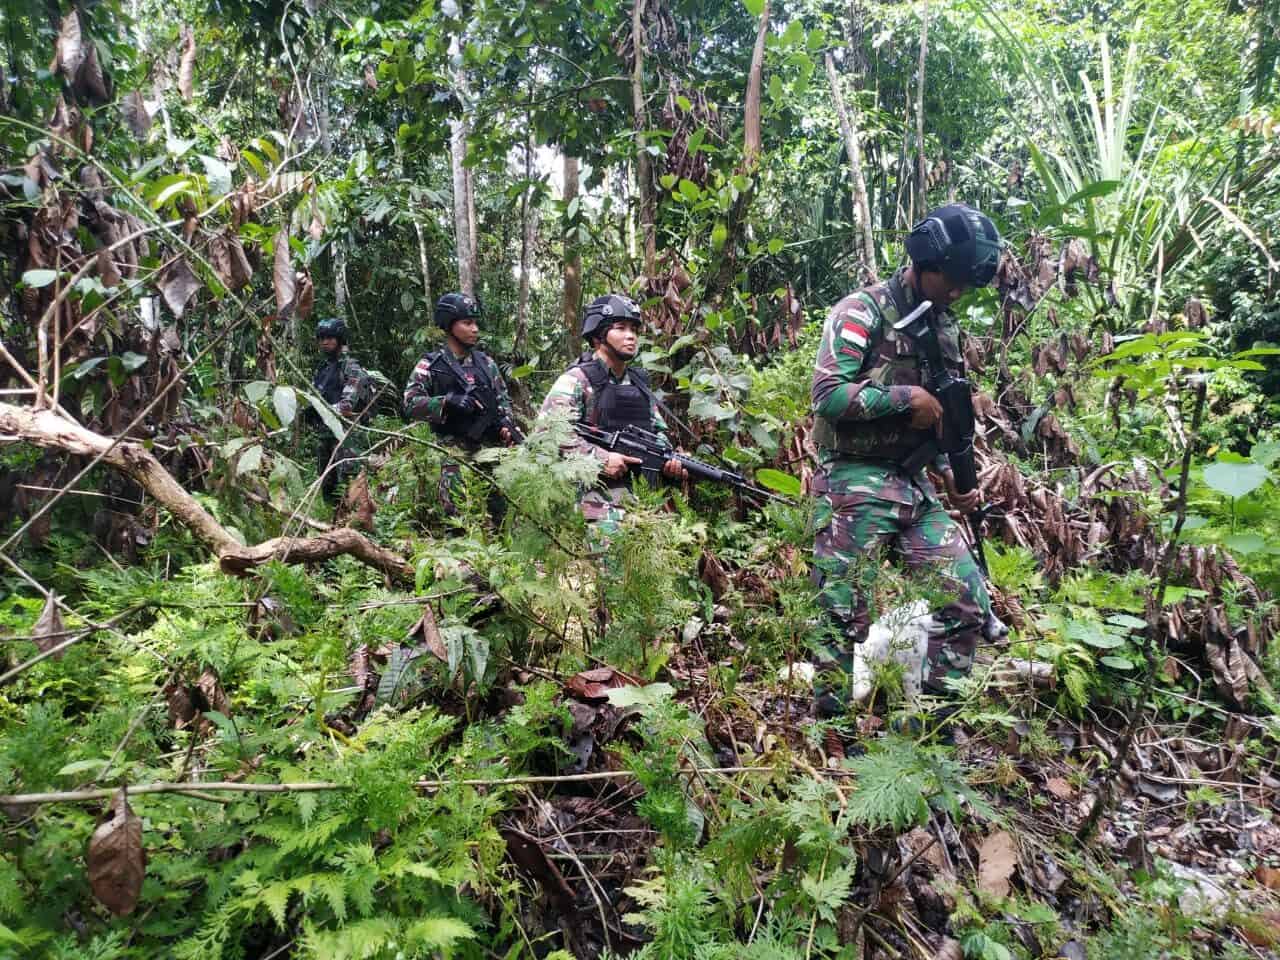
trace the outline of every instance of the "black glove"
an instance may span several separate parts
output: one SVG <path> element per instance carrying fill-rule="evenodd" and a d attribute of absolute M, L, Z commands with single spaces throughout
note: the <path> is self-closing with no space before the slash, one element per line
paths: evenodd
<path fill-rule="evenodd" d="M 444 396 L 444 408 L 446 412 L 467 413 L 472 412 L 474 408 L 474 404 L 470 397 L 464 393 L 454 392 L 450 392 Z"/>

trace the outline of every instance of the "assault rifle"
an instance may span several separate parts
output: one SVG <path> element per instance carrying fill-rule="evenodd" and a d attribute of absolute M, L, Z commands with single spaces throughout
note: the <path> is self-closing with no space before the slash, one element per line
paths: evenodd
<path fill-rule="evenodd" d="M 514 444 L 524 443 L 525 435 L 512 417 L 502 413 L 497 401 L 496 387 L 488 381 L 487 375 L 477 376 L 475 382 L 469 381 L 460 365 L 447 347 L 441 351 L 441 356 L 459 384 L 463 385 L 463 392 L 473 407 L 474 413 L 463 435 L 468 440 L 477 443 L 481 442 L 491 431 L 495 434 L 504 427 L 510 431 Z"/>
<path fill-rule="evenodd" d="M 973 445 L 975 426 L 971 387 L 967 378 L 955 376 L 944 361 L 936 330 L 929 320 L 932 303 L 926 299 L 906 316 L 894 324 L 894 329 L 912 338 L 923 351 L 923 378 L 925 387 L 938 401 L 942 410 L 941 437 L 929 440 L 916 449 L 901 466 L 905 473 L 912 474 L 934 461 L 939 453 L 946 453 L 954 477 L 957 492 L 964 494 L 978 487 Z M 976 558 L 985 576 L 988 572 L 983 543 L 982 526 L 991 505 L 983 504 L 968 516 Z"/>
<path fill-rule="evenodd" d="M 652 484 L 657 485 L 665 463 L 673 459 L 677 460 L 691 478 L 728 485 L 742 494 L 787 502 L 786 498 L 754 485 L 740 474 L 720 468 L 675 451 L 658 435 L 635 425 L 630 425 L 619 431 L 605 431 L 586 423 L 575 423 L 574 428 L 578 435 L 589 443 L 607 450 L 640 459 L 642 463 L 631 466 Z"/>

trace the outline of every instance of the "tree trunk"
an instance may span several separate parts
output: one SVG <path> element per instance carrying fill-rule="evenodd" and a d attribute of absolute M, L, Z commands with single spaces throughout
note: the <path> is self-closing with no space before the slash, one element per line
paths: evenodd
<path fill-rule="evenodd" d="M 753 172 L 761 154 L 761 94 L 765 45 L 770 19 L 770 2 L 766 0 L 761 15 L 749 72 L 744 107 L 744 167 L 748 173 Z"/>
<path fill-rule="evenodd" d="M 832 55 L 828 52 L 825 57 L 825 65 L 850 164 L 853 210 L 862 228 L 861 244 L 855 243 L 855 247 L 861 246 L 860 259 L 868 276 L 864 279 L 877 280 L 876 253 L 866 183 L 863 175 L 861 150 L 856 118 L 856 102 L 851 111 L 846 108 L 839 84 L 839 78 Z"/>
<path fill-rule="evenodd" d="M 525 178 L 526 184 L 521 203 L 521 219 L 522 227 L 519 288 L 513 352 L 516 357 L 523 359 L 527 354 L 527 345 L 532 255 L 536 237 L 536 224 L 537 210 L 531 201 L 533 192 L 531 185 L 535 141 L 531 125 L 525 146 Z"/>
<path fill-rule="evenodd" d="M 928 23 L 928 0 L 921 0 L 921 26 L 918 67 L 918 82 L 916 100 L 916 132 L 918 152 L 918 200 L 915 218 L 923 218 L 927 209 L 927 195 L 928 183 L 924 133 L 924 102 Z"/>
<path fill-rule="evenodd" d="M 462 119 L 454 119 L 450 121 L 451 131 L 451 160 L 455 230 L 455 241 L 458 265 L 459 290 L 469 296 L 474 296 L 473 253 L 471 249 L 471 228 L 469 220 L 468 189 L 467 172 L 463 164 L 466 153 L 466 128 Z"/>
<path fill-rule="evenodd" d="M 634 60 L 632 75 L 633 120 L 635 127 L 637 152 L 636 169 L 639 203 L 639 219 L 643 235 L 644 255 L 644 272 L 647 279 L 655 274 L 656 254 L 656 218 L 651 157 L 648 152 L 646 132 L 649 125 L 646 108 L 643 79 L 644 71 L 644 44 L 645 32 L 643 24 L 644 0 L 634 0 L 632 14 L 632 33 Z"/>
<path fill-rule="evenodd" d="M 563 298 L 562 306 L 568 352 L 572 356 L 576 351 L 579 334 L 579 317 L 581 302 L 581 255 L 578 248 L 575 225 L 564 236 Z M 563 164 L 564 181 L 563 190 L 563 199 L 566 205 L 578 197 L 579 183 L 579 169 L 578 158 L 565 154 Z"/>

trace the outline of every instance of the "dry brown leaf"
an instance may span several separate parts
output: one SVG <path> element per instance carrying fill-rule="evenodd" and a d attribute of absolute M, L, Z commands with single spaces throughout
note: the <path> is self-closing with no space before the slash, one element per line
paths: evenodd
<path fill-rule="evenodd" d="M 289 243 L 289 236 L 286 230 L 281 230 L 276 235 L 274 241 L 274 254 L 273 279 L 278 315 L 283 319 L 290 317 L 294 309 L 297 296 L 297 283 L 296 276 L 291 260 L 291 253 Z"/>
<path fill-rule="evenodd" d="M 354 528 L 372 532 L 375 513 L 375 506 L 371 497 L 367 473 L 363 469 L 355 480 L 349 483 L 338 515 L 345 517 L 348 525 Z"/>
<path fill-rule="evenodd" d="M 448 654 L 440 634 L 438 626 L 432 609 L 429 604 L 423 604 L 423 615 L 410 630 L 406 638 L 406 642 L 414 644 L 416 648 L 423 648 L 442 663 L 448 663 Z"/>
<path fill-rule="evenodd" d="M 104 75 L 95 47 L 91 42 L 84 45 L 85 53 L 84 60 L 78 72 L 73 88 L 81 99 L 99 105 L 109 102 L 110 98 L 107 79 Z M 92 136 L 92 128 L 86 125 L 87 136 Z M 86 152 L 90 149 L 86 146 Z"/>
<path fill-rule="evenodd" d="M 185 44 L 180 62 L 178 84 L 180 94 L 185 101 L 189 101 L 193 98 L 194 90 L 194 70 L 196 55 L 196 46 L 193 32 L 190 27 L 184 27 L 183 31 Z"/>
<path fill-rule="evenodd" d="M 602 667 L 583 671 L 565 681 L 564 688 L 566 692 L 583 699 L 605 699 L 609 690 L 625 686 L 638 686 L 641 682 L 636 678 L 610 667 Z"/>
<path fill-rule="evenodd" d="M 1248 918 L 1247 922 L 1241 924 L 1241 932 L 1244 937 L 1251 945 L 1261 947 L 1270 947 L 1280 944 L 1280 910 L 1269 909 Z"/>
<path fill-rule="evenodd" d="M 1280 869 L 1261 865 L 1256 868 L 1254 875 L 1255 880 L 1262 885 L 1272 890 L 1280 890 Z"/>
<path fill-rule="evenodd" d="M 176 318 L 181 318 L 189 301 L 200 288 L 200 282 L 184 259 L 179 256 L 166 268 L 157 283 L 165 302 Z"/>
<path fill-rule="evenodd" d="M 978 885 L 982 891 L 997 897 L 1006 897 L 1010 891 L 1010 880 L 1017 866 L 1017 850 L 1011 837 L 1006 831 L 998 831 L 985 838 L 979 850 L 979 866 Z"/>
<path fill-rule="evenodd" d="M 229 229 L 214 237 L 209 246 L 209 259 L 219 279 L 228 290 L 234 292 L 245 286 L 252 277 L 252 271 L 242 244 L 232 231 Z"/>
<path fill-rule="evenodd" d="M 118 286 L 122 279 L 119 271 L 108 249 L 104 247 L 99 249 L 97 257 L 99 276 L 104 286 L 111 288 Z"/>
<path fill-rule="evenodd" d="M 964 955 L 963 950 L 959 942 L 950 938 L 943 938 L 933 956 L 932 960 L 964 960 Z"/>
<path fill-rule="evenodd" d="M 1064 800 L 1069 800 L 1074 796 L 1075 792 L 1074 788 L 1063 778 L 1058 777 L 1051 777 L 1046 780 L 1045 787 L 1056 798 Z"/>
<path fill-rule="evenodd" d="M 298 275 L 298 288 L 296 313 L 300 321 L 306 321 L 310 316 L 314 308 L 314 285 L 309 275 L 304 273 Z"/>
<path fill-rule="evenodd" d="M 88 880 L 95 897 L 115 915 L 128 915 L 135 909 L 145 876 L 146 854 L 143 845 L 142 820 L 129 808 L 124 789 L 120 789 L 111 803 L 112 816 L 98 827 L 90 839 L 87 857 Z"/>
<path fill-rule="evenodd" d="M 230 716 L 230 701 L 221 684 L 217 673 L 211 668 L 206 668 L 198 678 L 196 686 L 203 695 L 209 709 L 221 713 L 225 716 Z"/>
<path fill-rule="evenodd" d="M 51 593 L 47 597 L 43 610 L 34 627 L 32 635 L 34 641 L 41 652 L 46 652 L 68 639 L 55 594 Z M 54 659 L 61 659 L 63 653 L 54 654 Z"/>
<path fill-rule="evenodd" d="M 59 35 L 55 45 L 55 55 L 50 72 L 61 72 L 68 83 L 74 84 L 85 59 L 85 46 L 83 42 L 80 22 L 77 10 L 72 10 L 63 19 Z"/>

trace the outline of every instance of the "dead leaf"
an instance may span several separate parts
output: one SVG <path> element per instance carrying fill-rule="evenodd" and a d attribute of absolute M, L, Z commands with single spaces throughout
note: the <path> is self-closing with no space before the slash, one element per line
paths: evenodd
<path fill-rule="evenodd" d="M 1051 777 L 1046 780 L 1045 786 L 1048 791 L 1055 797 L 1062 800 L 1070 800 L 1074 795 L 1075 791 L 1065 779 L 1060 777 Z"/>
<path fill-rule="evenodd" d="M 985 838 L 979 850 L 979 868 L 978 885 L 982 891 L 996 897 L 1006 897 L 1010 891 L 1010 879 L 1017 866 L 1017 852 L 1013 840 L 1006 831 L 998 831 Z"/>
<path fill-rule="evenodd" d="M 565 681 L 564 688 L 567 693 L 582 699 L 605 699 L 609 690 L 625 686 L 637 686 L 641 685 L 638 679 L 611 667 L 603 667 L 583 671 Z"/>
<path fill-rule="evenodd" d="M 433 610 L 429 604 L 424 604 L 422 617 L 413 626 L 406 637 L 406 643 L 414 644 L 416 649 L 424 649 L 442 663 L 448 663 L 448 655 L 440 634 Z"/>
<path fill-rule="evenodd" d="M 184 259 L 180 257 L 174 260 L 164 271 L 157 283 L 165 302 L 176 318 L 181 318 L 190 299 L 200 288 L 201 284 Z"/>
<path fill-rule="evenodd" d="M 1274 890 L 1280 890 L 1280 869 L 1261 865 L 1256 868 L 1254 875 L 1255 880 L 1267 888 Z"/>
<path fill-rule="evenodd" d="M 375 71 L 372 63 L 366 63 L 364 66 L 363 77 L 365 85 L 370 90 L 375 92 L 378 88 L 378 83 Z"/>
<path fill-rule="evenodd" d="M 68 639 L 58 604 L 57 594 L 50 593 L 47 598 L 42 612 L 35 625 L 32 635 L 34 641 L 41 652 L 47 652 Z M 54 655 L 54 659 L 62 659 L 63 651 Z"/>
<path fill-rule="evenodd" d="M 121 282 L 122 278 L 108 249 L 104 247 L 98 250 L 98 266 L 99 276 L 104 286 L 111 288 L 118 286 Z"/>
<path fill-rule="evenodd" d="M 283 319 L 290 317 L 295 307 L 297 295 L 297 284 L 296 275 L 291 262 L 291 256 L 288 231 L 281 229 L 274 238 L 274 256 L 273 279 L 278 314 Z"/>
<path fill-rule="evenodd" d="M 185 44 L 180 63 L 178 85 L 180 94 L 185 101 L 189 101 L 193 98 L 194 90 L 194 70 L 196 55 L 196 47 L 193 30 L 189 27 L 183 27 L 183 33 Z"/>
<path fill-rule="evenodd" d="M 252 271 L 242 244 L 229 228 L 213 238 L 209 245 L 209 259 L 219 279 L 229 291 L 234 292 L 245 286 L 252 278 Z"/>
<path fill-rule="evenodd" d="M 296 313 L 300 321 L 306 321 L 310 316 L 314 308 L 314 285 L 309 275 L 304 273 L 298 275 L 298 289 Z"/>
<path fill-rule="evenodd" d="M 74 91 L 81 100 L 100 105 L 107 103 L 110 99 L 107 79 L 104 74 L 94 44 L 90 42 L 84 45 L 85 55 L 73 86 Z M 85 126 L 91 137 L 92 127 Z"/>
<path fill-rule="evenodd" d="M 112 817 L 98 827 L 90 839 L 87 857 L 88 878 L 95 897 L 115 915 L 128 915 L 135 909 L 145 876 L 146 854 L 143 845 L 142 821 L 129 807 L 124 789 L 120 789 L 111 803 Z"/>
<path fill-rule="evenodd" d="M 74 83 L 85 60 L 85 52 L 78 12 L 72 9 L 63 19 L 59 35 L 55 45 L 55 56 L 50 68 L 52 72 L 61 72 L 69 85 Z"/>
<path fill-rule="evenodd" d="M 230 716 L 230 701 L 221 684 L 217 673 L 211 668 L 206 668 L 197 680 L 197 688 L 203 696 L 210 710 L 219 712 L 226 716 Z"/>
<path fill-rule="evenodd" d="M 353 528 L 372 532 L 375 512 L 375 507 L 370 494 L 367 472 L 362 469 L 357 478 L 349 483 L 339 511 L 339 516 L 345 517 L 347 524 Z"/>
<path fill-rule="evenodd" d="M 181 679 L 176 677 L 162 688 L 167 704 L 170 724 L 176 729 L 181 729 L 191 722 L 196 716 L 196 711 L 187 684 Z"/>
<path fill-rule="evenodd" d="M 943 938 L 933 956 L 932 960 L 964 960 L 964 955 L 963 950 L 959 942 L 950 938 Z"/>
<path fill-rule="evenodd" d="M 699 577 L 710 589 L 714 599 L 719 600 L 728 592 L 732 584 L 729 576 L 720 560 L 712 552 L 704 551 L 699 561 L 698 569 Z"/>
<path fill-rule="evenodd" d="M 1251 945 L 1261 947 L 1270 947 L 1280 943 L 1280 910 L 1269 909 L 1248 918 L 1247 922 L 1241 924 L 1241 932 L 1244 937 Z"/>

